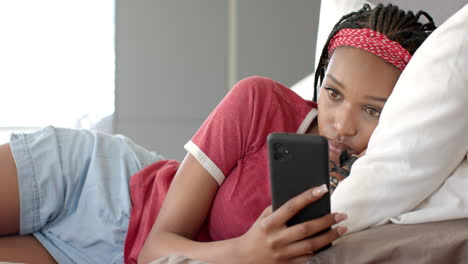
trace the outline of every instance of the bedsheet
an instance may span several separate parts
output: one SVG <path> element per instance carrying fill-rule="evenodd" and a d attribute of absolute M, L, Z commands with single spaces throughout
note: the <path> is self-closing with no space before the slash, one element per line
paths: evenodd
<path fill-rule="evenodd" d="M 345 236 L 336 241 L 333 247 L 311 258 L 307 264 L 327 264 L 350 263 L 384 263 L 382 264 L 397 263 L 429 264 L 436 263 L 446 263 L 459 264 L 468 262 L 468 222 L 468 218 L 463 219 L 417 224 L 388 224 L 358 232 Z M 152 262 L 152 264 L 205 264 L 207 263 L 195 260 L 179 255 L 171 255 Z"/>

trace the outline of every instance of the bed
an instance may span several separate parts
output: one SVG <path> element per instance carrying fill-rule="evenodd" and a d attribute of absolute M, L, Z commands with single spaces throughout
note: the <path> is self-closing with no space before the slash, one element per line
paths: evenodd
<path fill-rule="evenodd" d="M 314 256 L 310 260 L 307 264 L 330 264 L 353 263 L 411 263 L 416 264 L 445 263 L 460 264 L 468 262 L 468 219 L 459 219 L 444 221 L 411 225 L 389 224 L 355 233 L 341 238 L 334 243 L 333 247 Z M 191 259 L 181 255 L 174 254 L 154 261 L 151 264 L 205 264 L 205 262 Z M 7 264 L 7 262 L 0 262 L 0 264 Z"/>
<path fill-rule="evenodd" d="M 330 264 L 353 263 L 411 263 L 415 264 L 446 263 L 459 264 L 468 262 L 468 219 L 459 219 L 444 221 L 412 225 L 407 225 L 389 224 L 355 233 L 337 240 L 331 248 L 312 257 L 307 264 Z M 180 255 L 171 255 L 152 262 L 152 264 L 203 264 L 204 262 L 190 259 Z"/>

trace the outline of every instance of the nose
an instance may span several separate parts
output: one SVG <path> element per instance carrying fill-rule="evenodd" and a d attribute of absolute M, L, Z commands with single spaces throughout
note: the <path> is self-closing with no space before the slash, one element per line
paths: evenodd
<path fill-rule="evenodd" d="M 343 138 L 354 136 L 357 134 L 357 125 L 353 118 L 352 110 L 347 107 L 343 107 L 342 109 L 337 110 L 337 112 L 334 125 L 336 130 L 337 136 L 339 141 L 343 141 L 345 139 Z"/>

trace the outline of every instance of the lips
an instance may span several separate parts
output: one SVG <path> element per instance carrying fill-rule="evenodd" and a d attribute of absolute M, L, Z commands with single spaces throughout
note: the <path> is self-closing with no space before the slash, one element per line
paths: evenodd
<path fill-rule="evenodd" d="M 347 145 L 340 143 L 333 139 L 328 139 L 329 146 L 329 150 L 339 155 L 343 150 L 345 150 L 349 153 L 347 154 L 352 154 L 353 152 Z"/>

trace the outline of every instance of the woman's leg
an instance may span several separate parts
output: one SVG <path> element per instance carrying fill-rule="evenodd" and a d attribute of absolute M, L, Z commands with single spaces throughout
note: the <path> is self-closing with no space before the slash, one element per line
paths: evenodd
<path fill-rule="evenodd" d="M 31 263 L 56 263 L 44 247 L 32 236 L 5 236 L 8 235 L 19 235 L 20 209 L 18 179 L 16 167 L 9 144 L 0 145 L 0 235 L 0 261 L 5 261 Z"/>
<path fill-rule="evenodd" d="M 25 236 L 20 236 L 0 237 L 0 262 L 7 261 L 7 262 L 24 263 L 51 264 L 57 263 L 37 239 L 30 235 Z"/>
<path fill-rule="evenodd" d="M 0 201 L 16 197 L 16 207 L 6 202 L 0 205 L 0 220 L 3 215 L 8 216 L 5 221 L 16 223 L 16 226 L 6 226 L 0 235 L 13 234 L 34 234 L 33 241 L 38 241 L 59 263 L 122 263 L 124 245 L 131 208 L 131 202 L 129 190 L 129 180 L 131 176 L 150 164 L 162 159 L 159 154 L 146 150 L 135 144 L 128 138 L 91 131 L 48 127 L 26 134 L 12 134 L 9 145 L 0 146 L 0 158 L 3 162 L 0 168 Z M 46 253 L 41 247 L 35 247 L 36 250 Z M 3 183 L 8 179 L 9 183 L 7 187 Z M 0 263 L 3 256 L 0 250 Z M 23 245 L 29 248 L 31 243 Z M 19 239 L 10 237 L 4 239 Z M 25 242 L 20 239 L 18 243 Z M 4 245 L 0 243 L 0 249 Z"/>
<path fill-rule="evenodd" d="M 15 162 L 9 144 L 0 145 L 0 217 L 0 236 L 19 234 L 20 214 L 20 207 L 19 194 L 18 179 Z"/>

